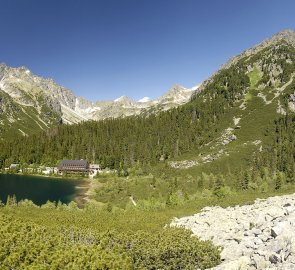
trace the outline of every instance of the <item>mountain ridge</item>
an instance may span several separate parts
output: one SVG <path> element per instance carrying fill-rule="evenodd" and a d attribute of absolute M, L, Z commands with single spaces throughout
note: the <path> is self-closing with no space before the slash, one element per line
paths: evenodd
<path fill-rule="evenodd" d="M 227 68 L 231 66 L 231 65 L 235 63 L 243 57 L 252 55 L 258 52 L 271 45 L 277 44 L 279 42 L 283 40 L 287 42 L 294 47 L 295 47 L 295 31 L 291 29 L 285 29 L 264 40 L 256 45 L 245 50 L 241 53 L 229 59 L 225 64 L 220 67 L 223 68 Z"/>
<path fill-rule="evenodd" d="M 32 107 L 35 115 L 38 115 L 43 105 L 46 109 L 56 115 L 54 117 L 55 119 L 50 122 L 62 122 L 68 124 L 72 124 L 90 120 L 100 120 L 108 118 L 112 118 L 123 117 L 133 115 L 138 115 L 144 112 L 145 115 L 162 110 L 166 110 L 182 104 L 189 100 L 193 91 L 188 91 L 183 87 L 178 87 L 179 91 L 179 101 L 175 95 L 175 89 L 173 88 L 162 96 L 154 100 L 147 99 L 138 101 L 135 101 L 128 97 L 121 97 L 117 99 L 108 101 L 100 100 L 94 102 L 90 101 L 83 97 L 76 96 L 70 89 L 60 85 L 50 78 L 45 78 L 35 75 L 27 68 L 23 66 L 19 67 L 10 67 L 3 63 L 0 63 L 0 89 L 8 95 L 18 108 L 17 111 L 21 111 L 25 108 Z M 51 124 L 41 115 L 41 120 L 51 127 Z M 23 117 L 16 116 L 13 120 L 16 122 Z M 2 98 L 2 104 L 8 98 Z M 39 102 L 42 98 L 42 103 Z M 23 131 L 22 133 L 28 133 Z"/>
<path fill-rule="evenodd" d="M 0 159 L 3 168 L 9 168 L 12 163 L 24 164 L 31 166 L 56 166 L 62 159 L 84 159 L 93 164 L 100 164 L 101 169 L 115 172 L 105 181 L 100 181 L 105 175 L 97 179 L 95 200 L 104 203 L 110 202 L 117 207 L 127 208 L 132 198 L 146 209 L 153 209 L 181 204 L 188 200 L 218 199 L 222 200 L 233 194 L 238 197 L 250 194 L 267 194 L 281 192 L 294 188 L 295 170 L 295 145 L 294 141 L 295 127 L 294 99 L 295 93 L 295 48 L 283 40 L 252 55 L 246 56 L 228 68 L 220 70 L 204 88 L 191 98 L 189 102 L 174 109 L 152 113 L 147 117 L 137 116 L 97 121 L 89 121 L 71 125 L 59 125 L 54 128 L 27 137 L 17 134 L 0 141 Z M 178 92 L 183 86 L 175 86 L 171 92 L 174 98 L 174 91 Z M 124 97 L 118 100 L 124 101 L 133 102 Z"/>
<path fill-rule="evenodd" d="M 294 48 L 295 44 L 295 33 L 291 30 L 283 30 L 253 47 L 232 58 L 210 77 L 201 84 L 191 88 L 186 88 L 179 85 L 172 86 L 170 90 L 158 98 L 153 100 L 135 101 L 127 97 L 123 96 L 113 101 L 90 101 L 82 97 L 77 97 L 71 90 L 58 84 L 52 79 L 45 79 L 39 76 L 34 75 L 30 70 L 25 67 L 13 68 L 4 64 L 0 64 L 0 94 L 1 101 L 0 136 L 11 131 L 16 128 L 22 134 L 30 134 L 30 130 L 27 126 L 34 126 L 33 130 L 44 129 L 52 127 L 61 123 L 72 124 L 90 120 L 100 120 L 110 118 L 118 118 L 135 115 L 139 115 L 146 116 L 173 108 L 186 103 L 193 97 L 200 93 L 223 71 L 231 67 L 244 59 L 248 59 L 268 48 L 275 50 L 280 49 L 280 43 L 285 42 Z M 260 86 L 268 84 L 280 84 L 280 79 L 278 75 L 282 73 L 282 68 L 280 64 L 276 63 L 269 65 L 265 65 L 261 61 L 254 66 L 249 62 L 247 73 L 255 71 L 258 78 L 261 74 L 266 73 L 260 79 L 265 82 Z M 292 64 L 291 59 L 286 59 L 286 63 Z M 269 74 L 267 70 L 262 71 L 268 68 L 272 70 Z M 261 97 L 265 98 L 264 94 L 260 93 Z M 277 90 L 276 96 L 280 93 Z M 277 60 L 273 59 L 272 62 Z"/>
<path fill-rule="evenodd" d="M 207 79 L 202 82 L 199 87 L 198 92 L 202 91 L 213 79 L 219 72 L 230 67 L 235 64 L 244 57 L 253 55 L 259 52 L 265 48 L 269 46 L 273 45 L 283 40 L 287 42 L 293 47 L 295 48 L 295 31 L 292 29 L 285 29 L 276 33 L 270 37 L 265 39 L 252 47 L 242 51 L 241 53 L 234 56 L 230 58 L 227 62 L 223 64 Z"/>

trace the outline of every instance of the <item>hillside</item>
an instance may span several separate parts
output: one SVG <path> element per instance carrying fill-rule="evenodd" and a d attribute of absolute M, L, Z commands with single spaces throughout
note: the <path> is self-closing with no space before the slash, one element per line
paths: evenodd
<path fill-rule="evenodd" d="M 0 138 L 8 137 L 13 133 L 27 135 L 63 124 L 71 124 L 91 120 L 99 120 L 109 118 L 116 118 L 142 114 L 146 115 L 171 108 L 186 103 L 197 88 L 187 89 L 178 85 L 173 86 L 167 93 L 157 99 L 153 100 L 146 98 L 136 102 L 129 98 L 123 96 L 113 101 L 104 101 L 90 102 L 84 98 L 75 96 L 71 90 L 59 85 L 51 79 L 45 79 L 39 76 L 32 74 L 26 67 L 12 68 L 4 64 L 0 64 L 0 107 L 1 111 L 0 120 L 1 127 L 0 132 Z"/>
<path fill-rule="evenodd" d="M 177 86 L 161 98 L 163 105 L 182 100 L 184 104 L 171 109 L 158 105 L 148 108 L 141 108 L 140 114 L 97 121 L 84 121 L 70 125 L 63 124 L 72 111 L 64 111 L 77 101 L 68 89 L 52 90 L 48 98 L 44 98 L 42 79 L 33 96 L 31 85 L 24 89 L 23 82 L 30 80 L 25 76 L 39 80 L 23 69 L 21 85 L 9 84 L 9 75 L 2 84 L 1 103 L 3 122 L 9 129 L 1 129 L 11 135 L 0 141 L 0 164 L 3 173 L 11 163 L 20 163 L 22 169 L 28 166 L 48 165 L 55 166 L 60 159 L 86 159 L 94 163 L 99 163 L 106 170 L 92 179 L 84 209 L 79 209 L 74 201 L 68 204 L 50 202 L 38 207 L 28 200 L 17 202 L 15 197 L 8 197 L 6 204 L 0 203 L 0 233 L 3 237 L 0 247 L 0 266 L 4 269 L 79 269 L 87 267 L 93 269 L 207 269 L 224 269 L 244 266 L 248 269 L 262 269 L 269 266 L 286 267 L 293 266 L 293 242 L 289 239 L 292 235 L 293 225 L 294 195 L 256 202 L 250 205 L 257 197 L 263 198 L 295 192 L 295 33 L 290 30 L 286 30 L 231 59 L 197 89 L 186 90 Z M 33 134 L 24 136 L 28 116 L 34 117 L 34 123 L 46 123 Z M 122 106 L 133 106 L 134 102 L 126 97 L 120 97 L 107 107 L 115 110 Z M 182 226 L 194 232 L 199 238 L 192 237 L 190 231 L 169 226 L 173 217 L 172 226 Z M 138 103 L 154 102 L 146 98 Z M 12 133 L 16 127 L 24 132 Z M 212 244 L 225 246 L 224 251 Z M 35 98 L 40 94 L 42 102 Z M 200 214 L 195 213 L 207 206 Z M 190 94 L 183 97 L 182 91 Z M 32 110 L 30 115 L 24 108 Z M 54 97 L 57 92 L 62 96 Z"/>
<path fill-rule="evenodd" d="M 14 136 L 12 141 L 6 140 L 1 147 L 0 157 L 4 167 L 13 162 L 32 164 L 56 165 L 60 159 L 84 159 L 100 164 L 104 168 L 116 169 L 119 179 L 113 178 L 100 184 L 100 192 L 95 195 L 95 199 L 104 202 L 112 201 L 124 207 L 128 204 L 130 194 L 138 200 L 148 200 L 152 197 L 159 199 L 162 204 L 170 195 L 183 199 L 184 194 L 191 195 L 201 190 L 218 191 L 223 185 L 233 190 L 274 190 L 293 181 L 294 173 L 294 144 L 292 139 L 295 129 L 294 123 L 295 63 L 294 32 L 287 30 L 277 34 L 262 43 L 234 58 L 200 86 L 198 91 L 189 102 L 177 108 L 151 115 L 147 117 L 137 116 L 99 121 L 90 121 L 73 125 L 62 125 L 30 137 Z M 121 98 L 115 102 L 132 102 L 126 98 Z M 141 175 L 147 177 L 138 182 L 134 179 Z M 129 176 L 129 181 L 122 181 L 121 176 Z"/>
<path fill-rule="evenodd" d="M 45 143 L 49 132 L 52 143 L 58 143 L 63 145 L 62 151 L 57 151 L 55 161 L 66 156 L 73 158 L 86 158 L 90 160 L 102 162 L 102 156 L 108 155 L 121 160 L 123 155 L 128 165 L 134 161 L 147 159 L 156 162 L 162 159 L 172 160 L 181 155 L 181 159 L 190 153 L 205 155 L 201 152 L 215 154 L 221 151 L 234 153 L 242 147 L 247 148 L 255 148 L 265 140 L 263 135 L 267 125 L 272 123 L 277 117 L 283 117 L 294 109 L 293 100 L 294 52 L 293 43 L 285 37 L 285 33 L 294 38 L 295 34 L 291 35 L 289 30 L 276 35 L 269 40 L 256 47 L 261 49 L 250 49 L 233 60 L 200 86 L 200 90 L 190 102 L 176 109 L 154 115 L 145 119 L 138 117 L 129 117 L 125 119 L 109 120 L 98 122 L 90 122 L 72 126 L 60 126 L 59 128 L 40 135 L 41 142 Z M 85 138 L 86 148 L 73 140 L 65 144 L 67 136 L 75 137 L 74 132 Z M 114 103 L 133 103 L 127 98 L 120 98 Z M 50 156 L 46 149 L 50 149 L 50 143 L 47 145 L 45 151 L 40 154 Z M 113 146 L 107 141 L 108 137 L 113 142 Z M 143 152 L 143 148 L 149 148 L 148 152 Z M 182 166 L 176 162 L 173 166 Z M 70 145 L 74 145 L 76 149 L 72 149 Z M 127 145 L 126 149 L 122 149 L 123 145 Z M 179 88 L 173 91 L 180 92 Z M 149 145 L 153 148 L 151 152 Z M 117 148 L 109 151 L 113 147 Z"/>

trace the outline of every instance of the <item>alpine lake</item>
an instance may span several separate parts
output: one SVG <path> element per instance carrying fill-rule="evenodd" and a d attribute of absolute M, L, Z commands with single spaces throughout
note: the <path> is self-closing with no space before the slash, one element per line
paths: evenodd
<path fill-rule="evenodd" d="M 2 203 L 6 203 L 7 197 L 15 195 L 17 200 L 18 201 L 26 199 L 33 201 L 35 205 L 39 205 L 45 204 L 48 200 L 54 202 L 58 202 L 59 201 L 66 204 L 74 200 L 78 203 L 79 206 L 83 205 L 85 195 L 85 191 L 87 191 L 87 184 L 85 180 L 62 179 L 47 177 L 35 176 L 31 176 L 8 174 L 0 174 L 0 199 Z"/>

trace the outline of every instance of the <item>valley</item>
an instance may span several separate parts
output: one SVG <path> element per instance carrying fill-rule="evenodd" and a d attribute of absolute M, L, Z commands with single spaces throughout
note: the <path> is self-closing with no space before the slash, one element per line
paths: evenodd
<path fill-rule="evenodd" d="M 45 130 L 61 124 L 73 124 L 85 121 L 94 120 L 101 120 L 111 118 L 119 118 L 134 115 L 144 114 L 147 116 L 150 114 L 176 107 L 189 101 L 190 97 L 198 88 L 198 86 L 189 89 L 176 84 L 162 96 L 152 101 L 148 97 L 135 101 L 125 96 L 121 96 L 113 101 L 101 101 L 91 102 L 82 97 L 76 97 L 71 90 L 59 85 L 53 79 L 45 79 L 39 76 L 34 75 L 25 67 L 13 68 L 0 63 L 0 108 L 2 112 L 0 119 L 0 124 L 2 128 L 0 135 L 1 139 L 13 133 L 17 133 L 23 135 L 28 135 L 33 132 Z"/>
<path fill-rule="evenodd" d="M 92 179 L 87 201 L 80 209 L 75 202 L 49 202 L 36 205 L 29 201 L 10 199 L 0 206 L 0 233 L 6 237 L 0 250 L 0 266 L 4 269 L 27 269 L 33 265 L 37 269 L 133 269 L 224 269 L 224 255 L 215 236 L 218 227 L 211 226 L 208 232 L 203 228 L 205 221 L 197 226 L 204 216 L 212 212 L 214 216 L 231 214 L 224 222 L 230 221 L 235 210 L 254 213 L 265 202 L 265 208 L 278 204 L 276 199 L 254 200 L 295 193 L 295 121 L 294 106 L 295 84 L 295 31 L 285 30 L 233 58 L 199 86 L 189 89 L 176 85 L 165 95 L 154 101 L 146 99 L 136 102 L 124 96 L 109 102 L 91 102 L 77 97 L 69 90 L 50 80 L 33 75 L 26 68 L 12 68 L 2 65 L 0 69 L 0 102 L 1 114 L 0 167 L 3 172 L 13 164 L 19 164 L 22 169 L 30 167 L 55 167 L 63 160 L 85 160 L 92 164 L 99 164 L 101 170 Z M 264 269 L 261 265 L 280 267 L 288 264 L 294 266 L 293 250 L 289 249 L 288 262 L 282 259 L 272 262 L 266 255 L 263 262 L 254 251 L 240 264 L 247 263 L 247 269 Z M 279 202 L 293 204 L 293 194 L 288 197 L 275 197 Z M 29 240 L 33 249 L 27 252 L 20 242 Z M 197 230 L 204 230 L 196 237 L 190 237 Z M 277 239 L 270 239 L 266 244 L 276 243 Z M 286 222 L 282 215 L 278 215 L 280 222 Z M 271 227 L 276 226 L 273 215 Z M 178 228 L 170 228 L 171 221 Z M 257 219 L 254 214 L 246 218 Z M 247 230 L 257 228 L 252 224 Z M 283 211 L 285 206 L 280 204 L 279 208 Z M 42 235 L 45 241 L 41 241 L 38 235 Z M 17 241 L 13 235 L 21 236 Z M 239 226 L 232 222 L 229 226 Z M 277 257 L 279 253 L 269 255 Z M 238 227 L 237 234 L 242 233 Z M 239 260 L 238 256 L 231 259 Z"/>

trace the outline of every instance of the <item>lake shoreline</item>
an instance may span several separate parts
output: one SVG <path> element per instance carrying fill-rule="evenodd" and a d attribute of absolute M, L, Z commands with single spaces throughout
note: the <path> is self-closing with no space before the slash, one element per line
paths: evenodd
<path fill-rule="evenodd" d="M 81 180 L 84 181 L 76 187 L 76 190 L 82 190 L 78 192 L 77 193 L 72 201 L 75 201 L 77 203 L 79 208 L 83 208 L 86 203 L 90 201 L 90 197 L 93 190 L 94 185 L 93 184 L 93 180 L 88 178 L 88 179 Z"/>
<path fill-rule="evenodd" d="M 62 180 L 74 180 L 74 181 L 78 180 L 82 181 L 86 180 L 86 181 L 91 179 L 89 177 L 85 177 L 77 178 L 67 177 L 55 175 L 49 175 L 39 174 L 21 173 L 9 173 L 1 171 L 0 170 L 0 175 L 10 175 L 27 176 L 34 177 L 34 176 L 43 178 L 48 179 L 53 178 L 51 179 L 57 180 L 55 179 Z"/>
<path fill-rule="evenodd" d="M 16 197 L 19 201 L 27 199 L 33 201 L 33 203 L 39 206 L 44 205 L 47 201 L 56 202 L 61 201 L 67 204 L 74 200 L 80 208 L 83 208 L 86 202 L 89 201 L 89 193 L 92 188 L 92 181 L 88 178 L 65 178 L 48 176 L 33 174 L 35 175 L 30 174 L 14 173 L 0 173 L 1 182 L 0 195 L 1 201 L 5 202 L 8 196 L 16 195 Z"/>

